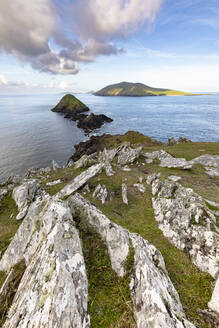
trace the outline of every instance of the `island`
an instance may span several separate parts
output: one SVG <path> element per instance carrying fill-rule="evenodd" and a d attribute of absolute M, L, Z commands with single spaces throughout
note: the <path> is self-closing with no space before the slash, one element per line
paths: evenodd
<path fill-rule="evenodd" d="M 193 96 L 198 94 L 194 94 L 175 90 L 156 88 L 150 87 L 141 83 L 121 82 L 120 83 L 114 84 L 107 86 L 100 90 L 94 93 L 93 94 L 97 96 L 129 96 L 136 97 L 155 96 Z"/>
<path fill-rule="evenodd" d="M 65 118 L 68 118 L 74 121 L 78 121 L 77 125 L 79 129 L 80 128 L 84 129 L 85 133 L 88 134 L 95 129 L 100 128 L 105 122 L 109 123 L 113 121 L 114 120 L 105 115 L 101 114 L 97 114 L 91 113 L 87 115 L 83 113 L 87 112 L 91 110 L 82 102 L 73 95 L 69 94 L 66 95 L 62 97 L 62 98 L 56 106 L 52 109 L 50 109 L 54 112 L 60 113 L 65 115 Z"/>

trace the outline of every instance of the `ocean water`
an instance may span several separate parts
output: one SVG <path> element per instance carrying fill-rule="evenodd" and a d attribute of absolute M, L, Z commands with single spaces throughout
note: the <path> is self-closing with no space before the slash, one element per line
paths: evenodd
<path fill-rule="evenodd" d="M 74 152 L 74 145 L 87 139 L 82 130 L 77 128 L 76 123 L 66 119 L 61 115 L 50 111 L 61 98 L 61 94 L 50 95 L 0 96 L 0 181 L 13 173 L 24 174 L 29 167 L 45 167 L 51 164 L 53 158 L 62 166 Z M 76 96 L 81 100 L 95 113 L 102 113 L 114 119 L 114 123 L 106 124 L 93 134 L 97 135 L 105 133 L 124 133 L 130 130 L 136 130 L 158 140 L 167 141 L 171 136 L 176 138 L 180 136 L 188 138 L 194 141 L 219 141 L 219 95 L 214 95 L 187 97 L 144 97 L 140 98 L 124 97 L 98 97 L 87 94 L 77 94 Z"/>

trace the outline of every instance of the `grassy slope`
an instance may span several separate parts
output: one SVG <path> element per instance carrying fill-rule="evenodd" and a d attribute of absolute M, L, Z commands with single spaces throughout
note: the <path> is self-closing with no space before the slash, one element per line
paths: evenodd
<path fill-rule="evenodd" d="M 180 96 L 193 95 L 193 94 L 185 92 L 174 90 L 165 89 L 153 88 L 140 83 L 133 83 L 123 82 L 121 83 L 120 83 L 108 86 L 96 92 L 95 95 L 110 96 L 159 96 L 161 95 L 166 96 L 171 95 Z"/>
<path fill-rule="evenodd" d="M 64 108 L 66 110 L 70 111 L 74 111 L 74 110 L 79 108 L 82 110 L 86 111 L 88 110 L 87 106 L 74 96 L 70 94 L 68 94 L 64 96 L 60 101 L 54 108 L 53 111 L 60 111 Z"/>
<path fill-rule="evenodd" d="M 181 184 L 191 187 L 202 196 L 219 203 L 219 178 L 212 178 L 205 174 L 204 169 L 197 164 L 192 170 L 185 171 L 174 169 L 161 168 L 156 164 L 139 166 L 134 165 L 132 172 L 124 172 L 117 169 L 116 176 L 108 177 L 103 173 L 90 181 L 92 192 L 98 183 L 105 183 L 109 190 L 114 192 L 113 202 L 108 201 L 103 205 L 97 200 L 90 196 L 86 196 L 95 204 L 113 221 L 128 229 L 141 235 L 157 247 L 161 252 L 165 260 L 166 266 L 171 279 L 180 295 L 181 301 L 188 317 L 195 323 L 198 328 L 205 328 L 209 327 L 197 313 L 197 308 L 206 309 L 213 288 L 213 281 L 209 275 L 201 272 L 192 264 L 187 256 L 170 244 L 157 227 L 151 204 L 151 192 L 149 186 L 144 196 L 131 186 L 137 182 L 139 176 L 147 175 L 156 172 L 161 172 L 163 177 L 172 174 L 182 176 Z M 91 315 L 92 327 L 128 328 L 134 325 L 128 287 L 129 279 L 128 275 L 122 280 L 117 278 L 111 269 L 105 245 L 97 236 L 81 229 L 81 235 L 89 279 L 89 311 Z M 151 139 L 140 134 L 131 132 L 123 136 L 114 136 L 104 139 L 105 146 L 111 147 L 126 141 L 138 144 L 143 144 L 145 152 L 160 149 L 165 149 L 177 157 L 184 157 L 188 160 L 206 153 L 219 155 L 219 143 L 196 143 L 175 145 L 166 147 L 154 144 Z M 15 219 L 17 212 L 14 202 L 8 195 L 0 206 L 0 250 L 5 250 L 20 224 Z M 60 169 L 51 173 L 49 179 L 45 179 L 41 184 L 49 193 L 54 194 L 83 170 L 81 169 L 76 170 L 72 169 Z M 129 203 L 128 207 L 122 203 L 121 194 L 121 182 L 127 179 Z M 61 184 L 51 187 L 46 187 L 46 182 L 61 178 Z M 0 272 L 0 285 L 3 281 L 4 275 Z"/>

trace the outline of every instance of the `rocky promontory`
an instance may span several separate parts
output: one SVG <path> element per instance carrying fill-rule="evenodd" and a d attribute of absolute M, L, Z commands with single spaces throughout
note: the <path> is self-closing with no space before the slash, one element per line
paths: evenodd
<path fill-rule="evenodd" d="M 113 120 L 105 115 L 101 114 L 97 115 L 93 113 L 87 115 L 83 113 L 90 111 L 90 110 L 87 106 L 74 96 L 70 94 L 66 94 L 60 101 L 52 110 L 54 112 L 60 113 L 65 115 L 65 118 L 68 118 L 74 121 L 78 121 L 77 126 L 82 129 L 87 133 L 91 132 L 91 131 L 101 127 L 105 122 L 109 123 L 113 121 Z"/>
<path fill-rule="evenodd" d="M 219 326 L 219 282 L 218 278 L 219 236 L 219 143 L 179 143 L 172 145 L 163 144 L 133 131 L 123 135 L 112 136 L 106 135 L 95 144 L 94 138 L 91 155 L 85 152 L 88 148 L 86 143 L 83 155 L 70 161 L 62 169 L 54 160 L 49 168 L 28 170 L 24 178 L 16 176 L 10 177 L 0 190 L 0 325 L 4 328 L 36 328 L 40 327 L 57 328 L 106 328 L 117 327 L 128 328 L 214 328 Z"/>

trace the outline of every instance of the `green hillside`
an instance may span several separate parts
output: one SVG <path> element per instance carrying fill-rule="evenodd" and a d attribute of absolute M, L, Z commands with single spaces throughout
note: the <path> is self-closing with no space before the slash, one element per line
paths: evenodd
<path fill-rule="evenodd" d="M 121 82 L 121 83 L 110 85 L 94 93 L 94 95 L 101 96 L 142 96 L 140 97 L 147 96 L 178 96 L 195 95 L 193 94 L 179 91 L 167 89 L 162 89 L 150 87 L 141 83 L 140 83 Z"/>

